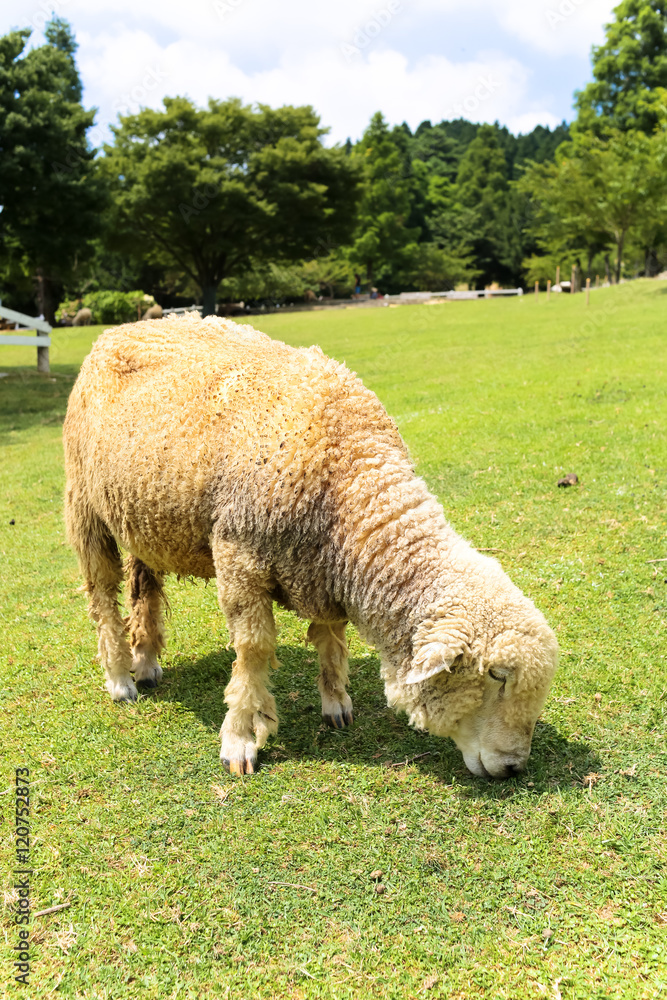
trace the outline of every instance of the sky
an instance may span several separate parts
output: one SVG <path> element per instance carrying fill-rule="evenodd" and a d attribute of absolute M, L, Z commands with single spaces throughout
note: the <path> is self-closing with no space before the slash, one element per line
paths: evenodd
<path fill-rule="evenodd" d="M 134 113 L 142 106 L 159 107 L 164 96 L 186 95 L 201 106 L 210 97 L 236 96 L 249 103 L 313 105 L 330 131 L 329 143 L 359 138 L 373 113 L 380 110 L 391 125 L 406 121 L 413 130 L 422 122 L 463 117 L 476 122 L 499 121 L 515 133 L 531 131 L 538 123 L 552 127 L 573 117 L 573 92 L 591 79 L 590 47 L 601 43 L 615 3 L 608 0 L 434 0 L 335 0 L 148 0 L 3 0 L 0 11 L 0 35 L 20 26 L 33 28 L 32 45 L 43 42 L 43 26 L 53 12 L 71 22 L 79 45 L 77 59 L 84 87 L 84 106 L 98 108 L 92 144 L 107 140 L 118 114 Z"/>

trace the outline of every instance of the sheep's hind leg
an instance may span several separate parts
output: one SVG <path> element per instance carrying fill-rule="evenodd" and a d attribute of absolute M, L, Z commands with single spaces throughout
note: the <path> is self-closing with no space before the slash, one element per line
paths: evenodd
<path fill-rule="evenodd" d="M 225 698 L 228 708 L 221 730 L 221 758 L 224 766 L 231 774 L 252 774 L 255 770 L 258 750 L 265 745 L 269 736 L 278 731 L 277 704 L 267 687 L 270 665 L 278 666 L 275 657 L 276 631 L 273 616 L 270 584 L 265 574 L 247 553 L 239 552 L 232 543 L 214 542 L 213 549 L 220 604 L 226 618 L 236 655 L 231 678 L 225 690 Z"/>
<path fill-rule="evenodd" d="M 127 591 L 130 613 L 127 623 L 132 653 L 132 669 L 137 685 L 148 688 L 154 688 L 162 678 L 162 671 L 158 659 L 165 647 L 165 637 L 163 611 L 165 600 L 162 584 L 164 575 L 152 570 L 136 557 L 130 556 L 126 562 L 127 578 Z"/>
<path fill-rule="evenodd" d="M 89 612 L 97 626 L 99 658 L 104 669 L 107 689 L 114 701 L 136 701 L 137 691 L 131 675 L 132 657 L 125 633 L 125 626 L 120 614 L 118 599 L 123 577 L 123 566 L 118 546 L 106 525 L 95 515 L 77 508 L 69 496 L 66 511 L 69 537 L 76 549 L 89 598 Z"/>
<path fill-rule="evenodd" d="M 346 690 L 348 679 L 348 652 L 345 636 L 346 622 L 330 623 L 312 623 L 308 629 L 307 638 L 317 648 L 320 664 L 320 672 L 317 685 L 321 695 L 323 719 L 333 728 L 342 729 L 352 724 L 353 720 L 352 702 Z"/>

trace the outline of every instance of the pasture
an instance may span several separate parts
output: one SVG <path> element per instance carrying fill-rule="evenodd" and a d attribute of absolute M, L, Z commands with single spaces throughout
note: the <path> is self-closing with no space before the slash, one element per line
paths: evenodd
<path fill-rule="evenodd" d="M 0 362 L 0 467 L 2 808 L 5 996 L 101 998 L 393 998 L 646 998 L 667 996 L 667 841 L 665 837 L 667 706 L 667 542 L 666 283 L 641 281 L 583 296 L 500 300 L 254 317 L 256 327 L 296 345 L 316 344 L 357 371 L 395 417 L 417 466 L 459 532 L 499 558 L 511 577 L 543 610 L 560 639 L 561 665 L 535 736 L 527 773 L 501 784 L 470 776 L 454 744 L 410 730 L 385 704 L 375 653 L 349 631 L 355 725 L 342 733 L 321 725 L 313 649 L 304 647 L 305 624 L 282 612 L 275 689 L 282 727 L 260 756 L 261 770 L 245 780 L 224 775 L 218 757 L 224 691 L 233 658 L 213 586 L 171 579 L 166 586 L 172 609 L 162 685 L 135 705 L 113 705 L 106 693 L 74 557 L 63 539 L 61 425 L 71 384 L 98 328 L 54 331 L 50 379 L 34 373 L 34 350 L 3 348 Z M 14 768 L 31 770 L 32 908 L 70 905 L 32 922 L 30 987 L 16 986 L 11 979 Z M 557 480 L 573 470 L 580 485 L 559 490 Z"/>

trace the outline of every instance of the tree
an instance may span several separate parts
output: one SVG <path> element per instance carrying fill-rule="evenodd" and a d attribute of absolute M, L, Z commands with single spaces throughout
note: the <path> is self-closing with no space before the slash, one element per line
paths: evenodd
<path fill-rule="evenodd" d="M 637 129 L 651 135 L 659 121 L 659 111 L 656 105 L 656 90 L 667 87 L 667 0 L 624 0 L 615 9 L 615 20 L 606 26 L 606 40 L 602 45 L 594 48 L 592 53 L 594 81 L 576 94 L 576 104 L 579 113 L 577 128 L 581 130 L 594 129 L 599 133 L 610 127 L 622 130 Z"/>
<path fill-rule="evenodd" d="M 420 235 L 420 227 L 407 225 L 412 206 L 412 187 L 410 175 L 410 164 L 404 137 L 395 129 L 390 131 L 382 115 L 379 111 L 373 117 L 355 151 L 355 159 L 362 165 L 364 182 L 356 235 L 349 254 L 354 264 L 363 268 L 368 285 L 384 280 L 390 280 L 393 273 L 405 266 Z"/>
<path fill-rule="evenodd" d="M 587 161 L 588 168 L 595 176 L 601 225 L 613 240 L 617 250 L 616 281 L 620 280 L 624 248 L 630 231 L 645 229 L 658 219 L 664 224 L 667 207 L 667 177 L 665 173 L 663 151 L 664 137 L 660 135 L 650 137 L 639 131 L 622 132 L 614 130 L 605 141 L 594 138 L 587 138 L 581 141 L 582 155 Z"/>
<path fill-rule="evenodd" d="M 509 192 L 507 163 L 493 126 L 483 125 L 478 130 L 477 135 L 467 148 L 460 162 L 456 179 L 456 202 L 462 215 L 467 212 L 467 223 L 470 227 L 470 243 L 476 264 L 480 269 L 483 281 L 506 280 L 511 274 L 500 258 L 500 232 L 499 219 L 507 204 Z"/>
<path fill-rule="evenodd" d="M 405 283 L 423 291 L 439 291 L 452 289 L 459 283 L 469 283 L 475 280 L 479 273 L 471 256 L 438 247 L 436 243 L 420 243 L 412 246 L 409 256 L 401 276 Z"/>
<path fill-rule="evenodd" d="M 80 103 L 81 86 L 74 59 L 76 43 L 67 22 L 57 18 L 46 26 L 47 44 L 24 53 L 31 32 L 26 28 L 0 38 L 0 151 L 0 268 L 6 283 L 8 276 L 15 286 L 25 282 L 36 282 L 38 308 L 48 321 L 54 323 L 58 288 L 76 265 L 86 258 L 98 229 L 103 196 L 85 133 L 94 121 L 94 111 L 85 111 Z"/>
<path fill-rule="evenodd" d="M 609 236 L 603 225 L 598 201 L 599 187 L 592 165 L 576 154 L 574 143 L 566 143 L 559 149 L 557 162 L 530 163 L 516 187 L 530 199 L 534 213 L 531 227 L 539 249 L 558 264 L 573 261 L 581 267 L 582 256 L 586 258 L 588 277 L 591 273 L 592 261 L 596 253 L 603 251 L 609 245 Z M 541 275 L 537 254 L 524 262 L 530 276 Z M 554 273 L 551 263 L 546 273 Z"/>
<path fill-rule="evenodd" d="M 455 179 L 459 163 L 467 145 L 474 139 L 478 127 L 468 122 L 449 123 L 444 121 L 433 126 L 430 121 L 424 121 L 418 127 L 411 141 L 411 154 L 414 159 L 426 163 L 430 175 L 445 177 L 453 181 Z M 468 127 L 464 130 L 455 127 L 463 125 Z"/>
<path fill-rule="evenodd" d="M 664 132 L 649 137 L 640 131 L 609 130 L 605 139 L 590 133 L 575 133 L 574 141 L 559 148 L 556 164 L 532 166 L 526 173 L 523 183 L 537 204 L 537 229 L 542 247 L 548 251 L 568 252 L 586 247 L 590 261 L 593 254 L 612 242 L 616 248 L 615 280 L 620 281 L 625 246 L 631 232 L 656 235 L 667 220 L 667 178 L 664 167 L 667 152 Z"/>
<path fill-rule="evenodd" d="M 349 294 L 354 288 L 354 271 L 348 258 L 342 250 L 334 250 L 327 254 L 303 263 L 301 270 L 306 287 L 314 291 L 325 292 L 328 296 L 333 298 L 336 293 L 343 294 Z"/>
<path fill-rule="evenodd" d="M 179 268 L 201 289 L 204 315 L 215 312 L 219 282 L 269 261 L 289 262 L 314 253 L 323 245 L 337 245 L 349 239 L 354 224 L 358 189 L 357 168 L 340 148 L 326 149 L 321 140 L 325 133 L 312 107 L 252 108 L 235 99 L 221 101 L 210 99 L 206 109 L 198 109 L 186 98 L 166 98 L 163 110 L 146 110 L 122 118 L 114 131 L 114 144 L 106 146 L 102 166 L 113 192 L 113 244 L 156 265 Z"/>

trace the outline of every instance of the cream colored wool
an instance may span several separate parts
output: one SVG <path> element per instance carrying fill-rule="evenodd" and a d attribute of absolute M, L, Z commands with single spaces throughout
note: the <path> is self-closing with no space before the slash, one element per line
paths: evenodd
<path fill-rule="evenodd" d="M 77 551 L 99 634 L 99 649 L 109 692 L 115 700 L 136 699 L 135 680 L 154 685 L 162 674 L 157 659 L 164 645 L 162 579 L 167 573 L 215 579 L 237 657 L 225 695 L 228 709 L 222 728 L 222 758 L 234 772 L 253 771 L 257 750 L 277 728 L 276 705 L 266 685 L 277 639 L 272 610 L 274 600 L 312 623 L 307 634 L 319 652 L 323 715 L 340 728 L 352 721 L 344 630 L 349 619 L 380 652 L 387 699 L 418 727 L 455 739 L 474 774 L 505 776 L 525 766 L 536 720 L 542 708 L 557 662 L 556 638 L 535 606 L 512 584 L 496 561 L 480 554 L 456 534 L 413 467 L 397 429 L 376 397 L 344 366 L 325 357 L 318 348 L 295 349 L 229 319 L 190 317 L 137 323 L 104 332 L 85 361 L 71 395 L 64 431 L 67 476 L 66 509 L 68 536 Z M 127 629 L 120 616 L 117 596 L 124 575 L 118 547 L 128 551 L 130 617 Z"/>

